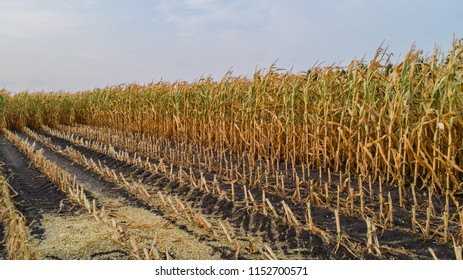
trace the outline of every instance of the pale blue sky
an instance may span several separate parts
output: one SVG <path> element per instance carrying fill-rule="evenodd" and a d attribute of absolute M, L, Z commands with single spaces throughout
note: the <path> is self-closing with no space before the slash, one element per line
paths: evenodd
<path fill-rule="evenodd" d="M 463 36 L 463 3 L 459 0 L 438 0 L 434 1 L 404 0 L 280 0 L 170 0 L 120 0 L 0 0 L 0 87 L 13 91 L 28 90 L 32 91 L 79 90 L 130 82 L 144 83 L 162 80 L 191 80 L 210 75 L 219 80 L 231 67 L 235 75 L 252 75 L 256 68 L 268 68 L 275 60 L 279 68 L 292 69 L 296 72 L 308 69 L 318 61 L 328 65 L 335 64 L 347 65 L 352 59 L 372 56 L 384 39 L 396 61 L 409 50 L 413 42 L 426 52 L 431 52 L 436 45 L 447 51 L 450 47 L 454 33 L 458 37 Z"/>

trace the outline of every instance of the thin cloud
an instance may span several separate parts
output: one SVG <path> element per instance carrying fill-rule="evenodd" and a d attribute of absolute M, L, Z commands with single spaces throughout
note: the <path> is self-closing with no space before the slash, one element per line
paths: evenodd
<path fill-rule="evenodd" d="M 240 29 L 240 31 L 246 33 L 246 29 L 257 31 L 267 22 L 263 19 L 269 14 L 270 7 L 262 5 L 261 1 L 244 1 L 240 0 L 234 1 L 206 0 L 175 0 L 177 1 L 161 0 L 155 8 L 156 12 L 164 19 L 165 23 L 178 31 L 178 36 L 184 39 L 196 38 L 198 34 L 203 35 L 215 35 L 235 29 Z M 267 3 L 273 2 L 269 0 Z"/>
<path fill-rule="evenodd" d="M 45 0 L 41 1 L 27 0 L 22 0 L 10 1 L 0 0 L 0 35 L 21 38 L 34 38 L 46 36 L 59 36 L 65 33 L 68 33 L 83 27 L 87 27 L 93 24 L 98 24 L 98 20 L 93 9 L 96 4 L 101 3 L 101 0 L 85 0 L 81 1 L 61 0 Z"/>
<path fill-rule="evenodd" d="M 81 26 L 85 24 L 84 20 L 71 13 L 61 5 L 54 6 L 52 5 L 43 5 L 43 7 L 38 7 L 34 5 L 33 1 L 16 1 L 12 4 L 2 1 L 0 4 L 0 35 L 22 38 L 30 38 L 53 35 L 59 35 L 69 30 L 69 29 Z"/>
<path fill-rule="evenodd" d="M 133 81 L 143 83 L 162 79 L 172 81 L 180 79 L 193 80 L 203 75 L 211 75 L 218 79 L 232 67 L 236 75 L 251 75 L 255 69 L 267 67 L 277 60 L 278 67 L 291 69 L 295 72 L 308 69 L 318 61 L 325 61 L 324 65 L 341 62 L 345 66 L 351 59 L 360 58 L 366 54 L 368 60 L 383 40 L 398 57 L 408 51 L 413 42 L 426 51 L 432 49 L 436 43 L 445 50 L 449 48 L 454 32 L 459 32 L 457 27 L 463 25 L 463 6 L 456 0 L 429 1 L 331 0 L 156 0 L 119 1 L 103 0 L 0 0 L 0 79 L 11 82 L 0 84 L 11 90 L 78 90 Z M 44 83 L 32 83 L 37 80 Z"/>

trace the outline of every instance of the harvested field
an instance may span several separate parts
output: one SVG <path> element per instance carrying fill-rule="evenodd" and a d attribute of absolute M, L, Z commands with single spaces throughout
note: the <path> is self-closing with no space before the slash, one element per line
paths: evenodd
<path fill-rule="evenodd" d="M 154 158 L 136 155 L 134 151 L 115 148 L 106 143 L 76 135 L 64 131 L 78 131 L 80 127 L 61 127 L 62 130 L 46 128 L 35 131 L 26 128 L 22 133 L 7 133 L 62 169 L 83 186 L 87 199 L 95 205 L 95 210 L 74 204 L 59 187 L 50 182 L 13 144 L 3 137 L 0 160 L 5 163 L 4 173 L 19 195 L 14 198 L 25 217 L 34 240 L 29 247 L 45 259 L 125 259 L 136 258 L 223 259 L 394 259 L 431 259 L 431 250 L 439 259 L 451 259 L 455 257 L 454 247 L 436 238 L 423 238 L 420 232 L 412 230 L 412 215 L 406 209 L 414 205 L 409 201 L 402 207 L 393 201 L 398 201 L 397 189 L 372 183 L 373 203 L 365 187 L 364 215 L 368 216 L 379 210 L 375 204 L 384 192 L 390 194 L 395 219 L 388 221 L 389 202 L 384 203 L 384 224 L 369 228 L 358 209 L 351 208 L 349 195 L 353 188 L 358 189 L 358 181 L 347 178 L 341 180 L 351 184 L 338 193 L 341 212 L 336 210 L 337 192 L 330 194 L 330 190 L 340 184 L 340 175 L 330 174 L 323 172 L 321 183 L 299 187 L 283 180 L 284 190 L 266 192 L 256 188 L 245 189 L 245 185 L 226 181 L 226 177 L 213 172 L 190 167 L 189 174 L 184 171 L 187 167 Z M 328 197 L 319 198 L 315 190 L 311 193 L 307 189 L 320 187 L 329 184 Z M 319 173 L 312 170 L 304 181 L 317 181 Z M 436 211 L 441 211 L 446 206 L 436 203 Z M 339 235 L 336 220 L 336 211 L 339 220 Z M 427 219 L 422 214 L 414 219 Z M 352 203 L 359 204 L 357 197 Z M 426 194 L 418 192 L 420 198 Z M 92 127 L 84 127 L 92 132 Z"/>
<path fill-rule="evenodd" d="M 8 168 L 9 182 L 14 186 L 18 193 L 15 201 L 21 206 L 36 244 L 30 246 L 39 252 L 43 259 L 93 259 L 97 258 L 122 259 L 130 258 L 130 250 L 123 246 L 115 239 L 119 229 L 115 230 L 90 213 L 83 207 L 74 206 L 58 188 L 44 178 L 37 169 L 29 167 L 28 159 L 2 137 L 2 160 Z M 90 186 L 86 196 L 93 198 L 96 207 L 105 206 L 112 223 L 118 218 L 127 226 L 127 230 L 120 235 L 132 235 L 144 240 L 149 238 L 149 245 L 159 237 L 163 240 L 160 244 L 165 244 L 161 250 L 173 256 L 179 256 L 184 259 L 191 256 L 202 259 L 217 258 L 215 251 L 219 251 L 213 245 L 209 246 L 198 243 L 199 235 L 193 234 L 182 228 L 173 226 L 171 221 L 162 217 L 162 213 L 153 213 L 147 206 L 133 198 L 127 193 L 117 189 L 109 182 L 86 170 L 82 167 L 76 166 L 51 152 L 47 155 L 54 158 L 59 165 L 68 172 L 83 182 L 84 186 Z M 180 245 L 168 251 L 168 247 L 171 243 Z M 135 238 L 134 241 L 129 240 L 131 246 L 138 246 Z"/>
<path fill-rule="evenodd" d="M 463 240 L 463 143 L 463 87 L 463 41 L 456 41 L 447 56 L 420 57 L 420 52 L 412 50 L 400 64 L 390 65 L 388 55 L 381 48 L 370 65 L 355 61 L 346 69 L 333 67 L 319 68 L 303 74 L 280 73 L 273 69 L 265 73 L 257 72 L 253 79 L 226 77 L 218 83 L 207 78 L 194 83 L 160 83 L 143 86 L 124 85 L 80 93 L 29 94 L 5 95 L 0 142 L 0 157 L 4 187 L 2 199 L 2 236 L 4 246 L 0 248 L 0 258 L 78 259 L 431 259 L 461 259 Z M 23 231 L 21 235 L 11 235 L 11 220 Z"/>

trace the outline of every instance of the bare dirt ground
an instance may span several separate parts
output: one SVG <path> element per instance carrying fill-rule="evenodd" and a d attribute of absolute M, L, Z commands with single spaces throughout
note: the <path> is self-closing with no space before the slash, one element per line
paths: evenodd
<path fill-rule="evenodd" d="M 455 259 L 453 247 L 432 239 L 424 239 L 409 230 L 411 217 L 409 213 L 400 207 L 395 207 L 393 227 L 377 230 L 381 253 L 366 249 L 367 228 L 364 220 L 353 214 L 339 213 L 342 236 L 336 240 L 337 225 L 332 209 L 318 205 L 311 206 L 311 215 L 316 224 L 316 228 L 309 228 L 303 224 L 307 216 L 307 204 L 295 202 L 287 195 L 269 192 L 266 197 L 279 216 L 269 215 L 270 209 L 257 203 L 244 203 L 248 195 L 238 183 L 233 190 L 234 200 L 230 200 L 231 191 L 229 183 L 219 180 L 221 191 L 204 191 L 186 182 L 180 183 L 164 172 L 157 173 L 93 150 L 41 131 L 35 132 L 50 139 L 50 144 L 36 142 L 35 149 L 41 149 L 45 157 L 73 176 L 85 186 L 86 196 L 95 202 L 98 207 L 104 206 L 115 213 L 127 229 L 124 237 L 115 238 L 113 230 L 101 223 L 80 206 L 75 205 L 31 163 L 29 159 L 5 138 L 0 135 L 0 162 L 4 163 L 5 176 L 18 195 L 14 197 L 18 208 L 25 217 L 33 238 L 33 247 L 43 259 L 133 259 L 133 253 L 126 247 L 115 241 L 130 237 L 142 244 L 154 239 L 161 258 L 186 259 L 259 259 L 266 258 L 289 259 L 431 259 L 430 247 L 439 259 Z M 63 151 L 69 147 L 85 156 L 86 160 L 95 162 L 113 171 L 116 176 L 120 174 L 144 186 L 151 200 L 144 200 L 124 189 L 116 182 L 67 157 Z M 262 190 L 256 188 L 248 190 L 256 201 L 262 196 Z M 285 207 L 290 209 L 296 220 L 284 219 Z M 393 197 L 398 197 L 396 188 L 384 186 L 386 192 L 390 192 Z M 19 132 L 19 137 L 31 144 L 35 141 Z M 285 186 L 290 194 L 296 186 L 290 182 Z M 180 167 L 172 163 L 170 173 L 177 173 Z M 205 171 L 204 176 L 211 181 L 215 173 Z M 301 196 L 308 196 L 308 190 L 301 190 Z M 0 259 L 5 250 L 0 247 Z M 313 178 L 317 178 L 318 172 L 314 171 Z M 150 159 L 154 165 L 160 161 Z M 340 180 L 334 174 L 333 181 Z M 371 203 L 370 208 L 378 207 Z M 373 188 L 378 189 L 377 183 Z"/>
<path fill-rule="evenodd" d="M 0 242 L 0 260 L 2 260 L 6 259 L 6 254 L 5 247 Z M 0 225 L 0 240 L 3 240 L 4 238 L 4 231 L 3 226 Z"/>
<path fill-rule="evenodd" d="M 111 231 L 102 226 L 82 209 L 72 205 L 59 189 L 44 178 L 38 170 L 31 166 L 27 158 L 2 137 L 1 139 L 0 160 L 8 167 L 7 172 L 8 180 L 18 194 L 15 198 L 19 209 L 24 215 L 27 220 L 36 244 L 34 248 L 41 253 L 41 257 L 47 259 L 123 259 L 128 258 L 129 254 L 125 249 L 111 243 Z M 142 217 L 144 226 L 148 225 L 152 230 L 149 234 L 161 236 L 182 245 L 170 251 L 170 255 L 182 258 L 194 257 L 201 258 L 216 258 L 220 257 L 211 246 L 196 241 L 197 237 L 189 232 L 177 227 L 167 219 L 162 218 L 162 213 L 156 213 L 123 191 L 116 188 L 112 183 L 108 182 L 82 167 L 74 164 L 64 157 L 45 149 L 44 154 L 69 172 L 74 175 L 88 187 L 88 196 L 93 198 L 130 217 Z"/>

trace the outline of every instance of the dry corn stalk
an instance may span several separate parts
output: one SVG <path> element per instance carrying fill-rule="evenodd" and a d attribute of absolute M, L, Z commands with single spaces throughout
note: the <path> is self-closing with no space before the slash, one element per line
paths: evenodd
<path fill-rule="evenodd" d="M 462 260 L 462 246 L 457 246 L 456 241 L 455 243 L 455 239 L 453 239 L 453 245 L 456 258 L 456 260 Z"/>
<path fill-rule="evenodd" d="M 77 122 L 87 123 L 93 126 L 59 127 L 69 133 L 73 132 L 135 153 L 132 162 L 139 162 L 138 154 L 177 159 L 187 166 L 209 170 L 216 159 L 211 155 L 210 150 L 238 152 L 238 159 L 229 158 L 227 173 L 254 187 L 252 175 L 253 156 L 257 155 L 269 161 L 269 170 L 275 170 L 277 184 L 284 189 L 284 181 L 280 183 L 280 171 L 286 170 L 286 176 L 297 174 L 289 165 L 299 162 L 303 165 L 303 182 L 305 178 L 304 167 L 318 166 L 319 180 L 323 178 L 322 169 L 333 165 L 337 171 L 344 165 L 346 174 L 352 171 L 370 176 L 370 181 L 401 182 L 406 174 L 413 174 L 413 189 L 418 180 L 425 180 L 440 188 L 461 190 L 460 180 L 462 173 L 458 160 L 463 152 L 455 139 L 461 139 L 462 124 L 458 120 L 457 109 L 463 100 L 455 92 L 459 84 L 458 75 L 447 75 L 454 72 L 459 73 L 463 43 L 455 39 L 447 62 L 439 59 L 439 54 L 421 59 L 419 51 L 411 50 L 400 64 L 388 68 L 389 57 L 384 62 L 385 50 L 380 50 L 368 66 L 354 61 L 346 70 L 334 67 L 315 68 L 305 75 L 281 73 L 273 67 L 267 72 L 257 72 L 253 79 L 225 77 L 221 82 L 204 79 L 194 83 L 161 83 L 142 86 L 134 85 L 111 87 L 101 91 L 82 93 L 65 96 L 58 94 L 36 97 L 40 100 L 57 102 L 37 102 L 26 95 L 12 98 L 10 103 L 18 107 L 10 107 L 4 122 L 19 127 L 28 124 L 39 126 L 41 122 L 73 124 Z M 181 145 L 190 142 L 188 153 L 176 154 L 169 144 Z M 47 110 L 26 110 L 28 104 L 47 104 Z M 380 225 L 386 225 L 384 220 L 392 222 L 380 209 Z M 315 204 L 321 202 L 311 187 L 310 196 Z M 156 168 L 164 172 L 167 167 L 160 163 Z M 91 145 L 91 140 L 78 139 L 85 145 Z M 414 95 L 409 94 L 409 85 L 414 85 Z M 84 104 L 89 105 L 86 111 L 77 110 Z M 370 186 L 370 195 L 373 202 L 373 191 Z M 429 205 L 430 212 L 434 215 L 433 206 Z M 227 158 L 218 156 L 221 163 Z M 414 205 L 419 209 L 414 195 Z M 446 83 L 434 83 L 443 79 Z M 285 167 L 279 166 L 282 159 Z M 417 218 L 413 215 L 413 226 Z M 381 193 L 381 207 L 384 201 Z"/>
<path fill-rule="evenodd" d="M 341 241 L 341 230 L 339 214 L 339 210 L 337 209 L 334 210 L 335 215 L 336 227 L 337 237 L 336 239 L 338 243 Z"/>
<path fill-rule="evenodd" d="M 283 201 L 281 201 L 282 205 L 283 208 L 285 213 L 285 217 L 289 224 L 296 225 L 294 226 L 299 226 L 300 224 L 301 223 L 297 220 L 292 211 L 287 204 Z"/>
<path fill-rule="evenodd" d="M 268 198 L 265 200 L 270 209 L 272 213 L 275 217 L 278 217 L 278 215 L 275 209 L 271 203 Z"/>
<path fill-rule="evenodd" d="M 29 231 L 26 225 L 26 221 L 23 215 L 17 211 L 12 200 L 9 189 L 11 188 L 2 175 L 0 175 L 0 223 L 5 224 L 5 236 L 3 241 L 7 251 L 9 259 L 17 260 L 24 259 L 26 260 L 31 259 L 38 259 L 39 257 L 37 253 L 33 254 L 29 242 L 31 238 L 29 234 Z"/>
<path fill-rule="evenodd" d="M 432 248 L 428 247 L 428 250 L 432 256 L 434 260 L 439 260 L 434 251 Z"/>
<path fill-rule="evenodd" d="M 312 218 L 311 209 L 310 200 L 308 200 L 307 204 L 306 215 L 306 219 L 307 225 L 309 230 L 313 230 L 313 222 Z"/>
<path fill-rule="evenodd" d="M 108 215 L 105 211 L 97 209 L 95 201 L 91 203 L 87 197 L 85 190 L 82 184 L 79 183 L 74 176 L 72 176 L 64 170 L 59 167 L 53 162 L 46 159 L 40 151 L 34 151 L 36 145 L 30 145 L 15 134 L 14 134 L 7 130 L 3 130 L 6 138 L 26 154 L 38 169 L 42 172 L 54 183 L 59 186 L 62 191 L 75 203 L 85 208 L 88 212 L 93 214 L 99 222 L 107 223 L 108 219 Z M 112 217 L 112 225 L 114 229 L 111 239 L 115 242 L 127 248 L 132 251 L 132 256 L 136 259 L 142 259 L 138 251 L 132 250 L 135 243 L 128 244 L 122 239 L 126 234 L 122 227 L 117 224 L 116 220 Z M 118 213 L 111 213 L 112 216 Z M 23 229 L 17 232 L 24 232 Z M 98 212 L 100 216 L 94 214 Z M 30 256 L 26 258 L 31 258 Z"/>

